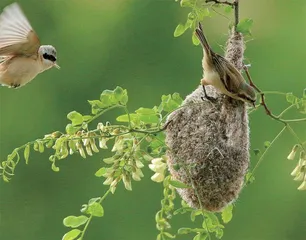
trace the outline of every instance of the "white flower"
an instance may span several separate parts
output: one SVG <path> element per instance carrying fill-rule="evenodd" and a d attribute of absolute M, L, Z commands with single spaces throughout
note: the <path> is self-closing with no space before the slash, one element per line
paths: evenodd
<path fill-rule="evenodd" d="M 165 176 L 164 174 L 160 173 L 155 173 L 151 178 L 152 181 L 157 182 L 162 182 L 164 180 Z"/>
<path fill-rule="evenodd" d="M 294 181 L 302 181 L 304 177 L 305 173 L 299 173 L 294 179 Z"/>
<path fill-rule="evenodd" d="M 295 144 L 287 158 L 289 160 L 294 160 L 296 153 L 298 149 L 299 145 L 296 144 L 296 146 Z"/>
<path fill-rule="evenodd" d="M 161 182 L 163 181 L 165 177 L 165 173 L 167 166 L 167 165 L 163 160 L 163 158 L 154 158 L 156 159 L 152 159 L 151 164 L 149 164 L 149 168 L 156 173 L 151 177 L 151 180 L 157 182 Z"/>
<path fill-rule="evenodd" d="M 301 166 L 298 164 L 294 170 L 292 171 L 291 176 L 295 176 L 294 177 L 298 175 L 299 174 L 301 170 Z"/>
<path fill-rule="evenodd" d="M 302 181 L 304 182 L 298 187 L 298 190 L 306 190 L 306 181 Z"/>

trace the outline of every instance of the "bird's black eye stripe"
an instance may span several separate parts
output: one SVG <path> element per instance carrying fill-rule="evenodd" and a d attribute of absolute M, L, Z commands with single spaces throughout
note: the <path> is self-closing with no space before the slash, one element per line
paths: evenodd
<path fill-rule="evenodd" d="M 43 56 L 44 59 L 47 59 L 53 62 L 57 61 L 56 60 L 56 58 L 52 55 L 50 55 L 46 53 L 44 53 Z"/>

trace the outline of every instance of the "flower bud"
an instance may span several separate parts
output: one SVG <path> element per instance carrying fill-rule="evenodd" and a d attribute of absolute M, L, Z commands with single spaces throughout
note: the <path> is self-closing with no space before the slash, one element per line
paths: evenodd
<path fill-rule="evenodd" d="M 291 172 L 291 176 L 296 176 L 300 173 L 301 169 L 301 166 L 298 164 L 295 169 Z"/>
<path fill-rule="evenodd" d="M 99 147 L 102 149 L 107 149 L 108 148 L 106 144 L 108 140 L 107 138 L 100 138 L 99 141 Z"/>
<path fill-rule="evenodd" d="M 298 190 L 306 190 L 306 180 L 304 180 L 302 184 L 298 187 Z"/>
<path fill-rule="evenodd" d="M 113 178 L 112 177 L 108 177 L 103 183 L 103 185 L 109 185 L 113 182 Z"/>
<path fill-rule="evenodd" d="M 92 153 L 92 151 L 90 145 L 86 145 L 86 148 L 85 146 L 87 154 L 90 156 L 94 155 Z"/>
<path fill-rule="evenodd" d="M 294 179 L 294 181 L 302 181 L 304 178 L 305 173 L 301 173 L 301 171 Z"/>
<path fill-rule="evenodd" d="M 297 143 L 296 146 L 295 144 L 287 158 L 289 160 L 294 160 L 295 156 L 299 146 Z"/>
<path fill-rule="evenodd" d="M 132 189 L 131 180 L 129 175 L 123 174 L 123 178 L 122 178 L 124 185 L 127 190 L 132 191 Z"/>
<path fill-rule="evenodd" d="M 152 181 L 157 182 L 162 182 L 163 181 L 165 176 L 164 175 L 163 173 L 155 173 L 151 178 Z"/>

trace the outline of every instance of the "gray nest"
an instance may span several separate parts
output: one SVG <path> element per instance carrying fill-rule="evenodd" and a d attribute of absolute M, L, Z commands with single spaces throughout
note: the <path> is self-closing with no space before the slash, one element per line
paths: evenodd
<path fill-rule="evenodd" d="M 166 131 L 166 142 L 169 148 L 167 154 L 169 159 L 167 163 L 173 178 L 178 180 L 192 187 L 193 188 L 177 189 L 182 198 L 192 207 L 197 208 L 202 208 L 209 211 L 220 211 L 230 203 L 236 200 L 243 186 L 245 175 L 249 165 L 249 133 L 247 107 L 245 103 L 231 98 L 217 92 L 215 88 L 211 86 L 206 86 L 207 94 L 215 98 L 216 101 L 202 100 L 203 94 L 202 86 L 199 86 L 196 90 L 186 97 L 181 108 L 172 113 L 167 120 L 169 124 Z M 237 69 L 242 70 L 244 46 L 243 38 L 241 34 L 232 31 L 228 40 L 225 57 L 235 65 Z"/>

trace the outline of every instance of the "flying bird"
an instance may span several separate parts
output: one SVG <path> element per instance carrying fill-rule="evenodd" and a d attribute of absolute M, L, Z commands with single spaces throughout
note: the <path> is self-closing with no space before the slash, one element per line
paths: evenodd
<path fill-rule="evenodd" d="M 207 99 L 212 99 L 207 94 L 205 89 L 205 85 L 211 85 L 213 86 L 222 93 L 232 98 L 247 102 L 255 106 L 256 98 L 256 94 L 254 89 L 246 82 L 241 74 L 235 67 L 235 66 L 223 57 L 213 51 L 210 46 L 204 34 L 201 24 L 199 22 L 199 25 L 195 32 L 196 35 L 200 41 L 204 51 L 204 55 L 202 63 L 204 75 L 203 79 L 201 81 L 202 87 L 203 85 L 204 94 Z"/>
<path fill-rule="evenodd" d="M 17 3 L 14 3 L 4 8 L 4 9 L 0 16 L 0 84 L 12 88 L 17 88 L 23 86 L 35 78 L 40 73 L 53 67 L 60 68 L 57 64 L 56 49 L 50 45 L 40 45 L 40 41 L 20 7 Z"/>

